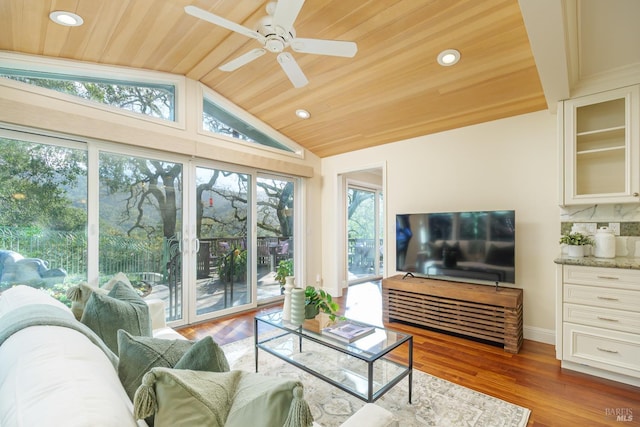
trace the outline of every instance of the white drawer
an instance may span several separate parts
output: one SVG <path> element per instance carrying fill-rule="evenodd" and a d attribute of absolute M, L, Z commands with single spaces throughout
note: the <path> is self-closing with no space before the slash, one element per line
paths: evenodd
<path fill-rule="evenodd" d="M 640 339 L 639 335 L 608 330 L 587 326 L 565 323 L 563 333 L 563 359 L 634 377 L 640 378 Z"/>
<path fill-rule="evenodd" d="M 565 303 L 583 304 L 596 307 L 600 307 L 630 311 L 635 312 L 640 312 L 640 292 L 631 290 L 607 288 L 581 285 L 565 284 L 564 287 L 563 297 Z"/>
<path fill-rule="evenodd" d="M 638 334 L 640 331 L 640 312 L 633 312 L 581 305 L 569 304 L 564 304 L 564 312 L 563 321 L 573 323 L 593 326 Z"/>
<path fill-rule="evenodd" d="M 611 268 L 589 267 L 565 265 L 563 268 L 563 282 L 569 283 L 598 286 L 615 287 L 625 289 L 635 289 L 640 291 L 640 270 L 628 269 Z"/>

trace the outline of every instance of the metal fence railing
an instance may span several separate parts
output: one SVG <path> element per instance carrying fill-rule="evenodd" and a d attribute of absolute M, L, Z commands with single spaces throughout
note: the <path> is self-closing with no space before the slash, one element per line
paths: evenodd
<path fill-rule="evenodd" d="M 35 230 L 31 228 L 0 227 L 0 250 L 16 252 L 25 258 L 35 258 L 43 260 L 49 269 L 59 268 L 64 270 L 70 276 L 86 276 L 87 268 L 87 237 L 85 232 L 64 232 L 44 230 Z M 162 239 L 143 241 L 120 236 L 106 236 L 100 238 L 100 249 L 99 262 L 101 274 L 106 275 L 111 275 L 121 271 L 126 272 L 154 272 L 162 274 L 164 270 Z"/>

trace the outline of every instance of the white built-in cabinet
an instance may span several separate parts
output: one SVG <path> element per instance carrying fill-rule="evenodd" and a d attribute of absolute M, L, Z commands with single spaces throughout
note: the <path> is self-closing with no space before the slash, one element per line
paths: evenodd
<path fill-rule="evenodd" d="M 564 265 L 557 265 L 556 347 L 556 354 L 563 368 L 574 370 L 633 385 L 640 386 L 640 270 Z"/>
<path fill-rule="evenodd" d="M 563 181 L 560 193 L 560 205 L 568 205 L 610 203 L 625 203 L 640 202 L 640 111 L 639 107 L 640 87 L 636 85 L 563 101 L 559 113 L 562 132 Z"/>

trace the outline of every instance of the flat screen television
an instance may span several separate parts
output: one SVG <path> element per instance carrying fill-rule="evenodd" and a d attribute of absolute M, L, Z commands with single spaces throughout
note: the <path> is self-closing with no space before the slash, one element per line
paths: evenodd
<path fill-rule="evenodd" d="M 417 276 L 497 285 L 501 283 L 515 284 L 515 210 L 498 210 L 492 211 L 452 212 L 397 214 L 396 219 L 396 269 L 401 272 L 411 273 Z"/>

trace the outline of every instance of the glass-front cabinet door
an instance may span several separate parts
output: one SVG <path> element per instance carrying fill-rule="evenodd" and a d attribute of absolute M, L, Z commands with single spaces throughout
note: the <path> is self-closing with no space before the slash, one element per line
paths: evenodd
<path fill-rule="evenodd" d="M 564 183 L 561 204 L 619 203 L 638 202 L 640 189 L 640 144 L 639 125 L 640 119 L 638 86 L 634 86 L 564 101 Z"/>

